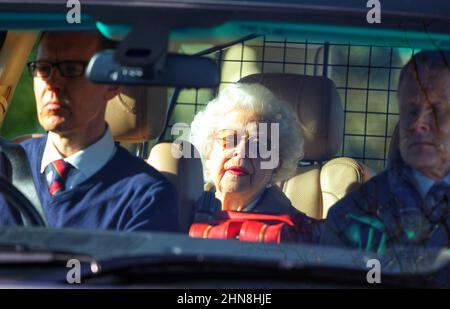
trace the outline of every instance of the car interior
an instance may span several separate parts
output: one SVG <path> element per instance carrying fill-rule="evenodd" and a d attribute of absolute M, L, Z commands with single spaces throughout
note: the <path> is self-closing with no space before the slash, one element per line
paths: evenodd
<path fill-rule="evenodd" d="M 220 69 L 220 84 L 214 88 L 141 85 L 123 85 L 121 93 L 108 103 L 106 117 L 116 141 L 160 171 L 175 185 L 179 194 L 179 222 L 181 231 L 187 231 L 194 209 L 195 202 L 208 185 L 203 182 L 201 159 L 173 156 L 173 152 L 184 152 L 181 145 L 171 143 L 179 137 L 171 132 L 174 125 L 181 123 L 189 125 L 195 115 L 228 84 L 239 82 L 263 84 L 279 97 L 292 105 L 304 127 L 305 145 L 305 156 L 299 164 L 295 176 L 277 184 L 296 208 L 316 219 L 324 219 L 330 207 L 338 200 L 378 173 L 385 167 L 397 146 L 395 131 L 398 115 L 396 87 L 401 67 L 415 52 L 439 43 L 443 46 L 449 42 L 448 35 L 440 33 L 424 34 L 411 27 L 411 31 L 399 31 L 388 21 L 384 29 L 364 29 L 336 23 L 336 27 L 330 29 L 325 23 L 313 25 L 304 22 L 295 24 L 233 21 L 223 23 L 219 21 L 213 26 L 174 29 L 168 42 L 168 52 L 203 57 L 214 61 Z M 34 57 L 39 31 L 12 30 L 1 32 L 0 68 L 0 107 L 1 135 L 15 143 L 44 134 L 36 119 L 31 79 L 24 64 Z M 129 43 L 125 39 L 129 30 L 99 22 L 94 25 L 103 35 Z M 129 36 L 135 38 L 144 30 L 137 27 Z M 119 44 L 118 53 L 123 53 L 123 46 Z M 194 147 L 186 143 L 182 147 Z"/>
<path fill-rule="evenodd" d="M 165 54 L 170 73 L 165 80 L 131 78 L 122 85 L 121 93 L 108 102 L 106 117 L 115 141 L 162 173 L 176 188 L 178 195 L 178 218 L 180 235 L 174 235 L 175 245 L 169 249 L 175 260 L 181 249 L 191 253 L 206 248 L 219 257 L 221 247 L 207 239 L 197 240 L 188 238 L 192 245 L 180 237 L 188 235 L 197 203 L 203 192 L 211 189 L 211 184 L 205 182 L 201 157 L 180 128 L 189 128 L 195 114 L 200 111 L 228 85 L 236 83 L 256 83 L 264 85 L 278 97 L 291 105 L 301 122 L 304 136 L 304 157 L 298 164 L 294 176 L 276 184 L 296 208 L 312 218 L 323 220 L 335 203 L 382 171 L 393 158 L 399 147 L 397 85 L 401 69 L 411 56 L 425 48 L 450 48 L 450 24 L 440 11 L 444 4 L 434 6 L 419 19 L 414 7 L 399 7 L 409 1 L 400 0 L 393 3 L 380 25 L 368 25 L 364 16 L 346 6 L 337 6 L 335 11 L 284 7 L 278 5 L 297 1 L 265 1 L 267 5 L 277 6 L 273 12 L 257 5 L 247 9 L 236 1 L 223 1 L 215 8 L 213 1 L 201 1 L 208 9 L 196 11 L 192 0 L 181 1 L 186 6 L 175 7 L 176 0 L 158 1 L 148 0 L 122 7 L 119 0 L 102 12 L 95 4 L 85 9 L 87 23 L 72 28 L 98 31 L 107 38 L 119 41 L 117 59 L 126 60 L 126 50 L 134 42 L 137 48 L 150 48 Z M 14 145 L 45 134 L 37 119 L 32 79 L 26 67 L 27 62 L 34 59 L 40 32 L 51 29 L 73 29 L 63 21 L 62 26 L 47 3 L 48 14 L 34 18 L 30 7 L 17 16 L 0 13 L 0 21 L 11 27 L 0 27 L 0 136 Z M 341 279 L 351 274 L 347 266 L 353 262 L 353 252 L 330 251 L 320 253 L 342 266 Z M 126 255 L 129 244 L 134 241 L 167 245 L 164 237 L 133 233 L 137 240 L 125 235 L 117 247 Z M 270 251 L 262 244 L 226 256 L 233 262 L 239 259 L 249 264 L 239 264 L 244 269 L 254 261 L 246 258 L 245 253 L 252 252 L 252 257 L 266 258 L 258 249 Z M 112 67 L 101 67 L 103 56 L 88 76 L 106 82 Z M 64 236 L 76 242 L 78 235 L 91 232 L 62 229 L 59 242 L 64 243 Z M 209 60 L 198 72 L 188 72 L 197 59 Z M 108 247 L 97 246 L 92 242 L 85 246 L 107 256 Z M 304 254 L 313 265 L 316 257 L 307 250 L 300 253 L 292 245 L 297 258 Z M 36 207 L 27 186 L 16 188 Z M 134 7 L 148 2 L 165 8 L 141 9 Z M 51 229 L 42 229 L 43 242 L 53 238 Z M 25 242 L 29 240 L 18 231 L 7 232 Z M 15 174 L 23 185 L 28 175 L 19 173 Z M 213 64 L 211 75 L 202 74 L 202 70 Z M 33 217 L 30 225 L 46 225 Z M 291 265 L 283 265 L 284 273 L 289 273 Z M 236 7 L 233 11 L 225 6 L 230 3 Z M 0 146 L 4 151 L 9 145 L 1 142 Z M 99 240 L 108 238 L 108 234 L 100 234 Z M 189 60 L 191 56 L 193 63 L 183 67 Z M 205 256 L 199 256 L 192 264 L 201 260 Z M 223 248 L 234 248 L 225 242 Z M 114 15 L 120 8 L 122 16 Z M 6 185 L 0 177 L 0 187 Z M 433 251 L 426 256 L 432 260 Z M 121 24 L 123 18 L 130 24 Z M 146 39 L 155 36 L 155 41 Z M 256 1 L 246 1 L 250 5 Z"/>
<path fill-rule="evenodd" d="M 350 157 L 336 155 L 342 146 L 344 123 L 344 108 L 334 82 L 326 76 L 276 72 L 251 74 L 243 77 L 237 82 L 248 83 L 259 83 L 267 87 L 277 96 L 291 104 L 305 127 L 304 161 L 310 164 L 300 164 L 295 176 L 278 185 L 296 208 L 316 219 L 324 219 L 329 208 L 347 193 L 358 188 L 360 184 L 368 180 L 375 173 L 369 166 Z M 164 129 L 168 111 L 167 89 L 161 87 L 125 86 L 120 94 L 109 102 L 106 115 L 107 121 L 117 142 L 134 145 L 134 151 L 167 177 L 177 187 L 180 198 L 179 202 L 180 230 L 187 231 L 194 210 L 194 206 L 203 191 L 203 181 L 201 160 L 197 158 L 175 158 L 172 154 L 172 142 L 162 141 L 154 143 L 147 158 L 144 153 L 145 143 L 159 138 Z M 4 84 L 12 83 L 16 85 L 22 72 L 19 68 L 23 67 L 37 37 L 37 33 L 8 33 L 2 51 L 19 49 L 21 54 L 13 53 L 15 61 L 9 68 Z M 15 143 L 29 138 L 40 136 L 39 132 L 32 132 L 14 138 Z M 33 104 L 33 102 L 20 102 L 24 104 Z M 23 57 L 18 63 L 19 56 Z"/>
<path fill-rule="evenodd" d="M 399 66 L 393 64 L 395 48 L 370 46 L 334 46 L 327 42 L 316 44 L 306 42 L 268 41 L 266 37 L 246 40 L 213 52 L 222 54 L 222 59 L 218 59 L 222 69 L 221 87 L 231 82 L 259 83 L 270 89 L 274 94 L 292 105 L 304 127 L 305 143 L 304 147 L 305 155 L 294 177 L 277 184 L 291 201 L 294 206 L 313 218 L 324 219 L 329 208 L 338 200 L 351 191 L 356 189 L 384 166 L 397 115 L 394 105 L 395 82 L 385 83 L 385 88 L 375 88 L 388 75 L 395 79 L 398 75 Z M 215 92 L 207 89 L 177 90 L 178 98 L 171 110 L 169 92 L 173 90 L 164 87 L 124 86 L 121 93 L 108 103 L 106 117 L 116 141 L 122 143 L 166 176 L 176 187 L 180 196 L 179 205 L 180 230 L 187 231 L 194 210 L 194 206 L 204 187 L 200 158 L 175 158 L 172 154 L 174 136 L 169 135 L 170 127 L 177 121 L 190 122 L 194 113 L 200 109 Z M 4 118 L 22 74 L 27 74 L 24 69 L 38 36 L 38 32 L 8 32 L 3 43 L 1 62 L 4 68 L 1 79 Z M 25 100 L 12 103 L 16 110 L 26 105 L 31 110 L 34 98 L 29 96 Z M 37 130 L 12 138 L 16 143 L 43 133 Z M 366 88 L 352 87 L 351 83 L 360 83 L 361 71 L 366 80 Z M 342 68 L 347 69 L 344 87 L 337 86 L 342 83 Z M 372 68 L 374 60 L 383 58 L 385 63 Z M 373 111 L 375 104 L 384 106 L 385 112 Z M 197 44 L 187 44 L 189 48 L 198 48 Z M 390 60 L 380 57 L 390 53 Z M 258 58 L 263 50 L 265 59 Z M 347 60 L 345 66 L 338 63 Z M 351 63 L 358 61 L 367 65 Z"/>

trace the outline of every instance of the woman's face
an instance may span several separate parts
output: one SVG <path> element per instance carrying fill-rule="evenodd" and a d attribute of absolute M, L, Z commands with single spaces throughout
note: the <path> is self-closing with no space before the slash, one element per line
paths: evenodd
<path fill-rule="evenodd" d="M 207 162 L 210 173 L 217 191 L 222 196 L 225 194 L 235 194 L 244 199 L 250 199 L 263 190 L 270 181 L 273 173 L 273 169 L 261 169 L 261 158 L 259 149 L 270 149 L 269 130 L 257 130 L 260 126 L 257 116 L 247 111 L 239 110 L 235 110 L 225 114 L 214 135 Z"/>

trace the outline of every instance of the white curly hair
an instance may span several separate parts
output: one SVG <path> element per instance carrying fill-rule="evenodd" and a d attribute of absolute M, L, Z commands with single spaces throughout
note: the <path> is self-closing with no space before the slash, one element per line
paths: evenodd
<path fill-rule="evenodd" d="M 226 114 L 232 111 L 239 110 L 248 111 L 257 116 L 263 123 L 279 123 L 279 145 L 279 166 L 275 168 L 272 180 L 274 182 L 281 181 L 289 178 L 295 173 L 298 163 L 298 161 L 302 159 L 304 154 L 303 149 L 304 140 L 302 130 L 302 126 L 296 114 L 290 104 L 279 99 L 267 88 L 259 84 L 254 83 L 250 84 L 240 83 L 230 85 L 226 88 L 214 99 L 207 104 L 204 110 L 196 114 L 191 124 L 190 139 L 191 143 L 198 149 L 203 161 L 206 149 L 210 149 L 210 144 L 214 141 L 213 137 L 216 132 L 218 125 Z M 206 164 L 203 164 L 204 168 L 205 180 L 210 181 L 209 173 Z"/>

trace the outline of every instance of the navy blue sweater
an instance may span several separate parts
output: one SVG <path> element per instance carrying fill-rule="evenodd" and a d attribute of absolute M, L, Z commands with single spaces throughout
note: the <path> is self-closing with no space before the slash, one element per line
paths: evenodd
<path fill-rule="evenodd" d="M 27 140 L 21 145 L 25 148 L 31 167 L 33 177 L 49 226 L 58 228 L 63 227 L 94 229 L 173 231 L 177 231 L 177 214 L 176 193 L 172 185 L 160 173 L 140 159 L 130 154 L 123 147 L 118 146 L 114 155 L 100 171 L 72 189 L 62 192 L 54 197 L 50 196 L 45 174 L 40 174 L 40 166 L 46 141 L 46 137 Z M 9 218 L 4 218 L 0 220 L 7 223 Z"/>

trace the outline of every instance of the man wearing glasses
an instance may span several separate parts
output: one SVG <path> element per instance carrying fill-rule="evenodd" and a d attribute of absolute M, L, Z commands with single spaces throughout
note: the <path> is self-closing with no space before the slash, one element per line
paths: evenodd
<path fill-rule="evenodd" d="M 41 125 L 48 133 L 45 137 L 31 139 L 23 143 L 31 165 L 33 177 L 49 226 L 54 227 L 68 227 L 101 229 L 177 231 L 177 213 L 174 189 L 160 173 L 140 159 L 131 155 L 122 147 L 114 143 L 109 127 L 105 120 L 106 103 L 119 93 L 119 87 L 110 85 L 93 84 L 84 77 L 85 68 L 92 55 L 108 46 L 108 42 L 96 32 L 45 32 L 40 39 L 36 60 L 27 64 L 34 79 L 34 89 L 38 118 Z"/>

